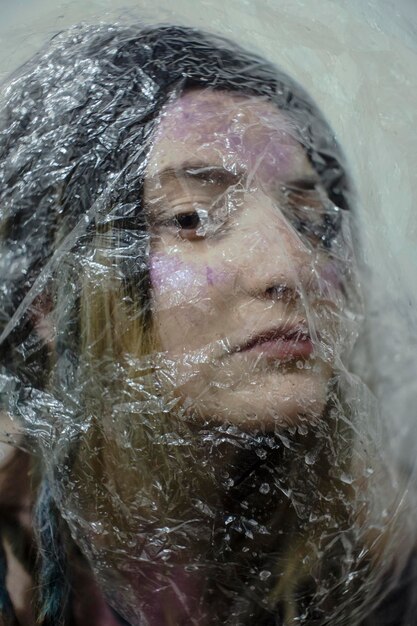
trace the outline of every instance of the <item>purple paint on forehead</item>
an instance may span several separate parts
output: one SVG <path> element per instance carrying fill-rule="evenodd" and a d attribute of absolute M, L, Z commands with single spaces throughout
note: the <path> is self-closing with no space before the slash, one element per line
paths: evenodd
<path fill-rule="evenodd" d="M 214 103 L 201 101 L 196 102 L 194 97 L 189 94 L 184 94 L 181 98 L 168 104 L 163 113 L 160 125 L 157 131 L 157 138 L 166 136 L 168 134 L 171 139 L 182 141 L 186 139 L 195 129 L 201 128 L 202 125 L 213 126 L 213 119 L 217 125 L 220 121 L 219 110 L 219 105 L 214 106 Z M 227 126 L 223 123 L 223 130 L 227 131 Z"/>
<path fill-rule="evenodd" d="M 226 169 L 240 169 L 268 184 L 275 178 L 288 178 L 307 161 L 302 148 L 295 138 L 288 119 L 270 103 L 249 98 L 234 99 L 228 94 L 213 94 L 209 92 L 192 92 L 184 95 L 178 100 L 169 104 L 165 110 L 155 140 L 167 138 L 175 144 L 180 143 L 175 153 L 180 154 L 185 149 L 189 155 L 195 153 L 196 158 L 201 157 L 220 159 Z"/>

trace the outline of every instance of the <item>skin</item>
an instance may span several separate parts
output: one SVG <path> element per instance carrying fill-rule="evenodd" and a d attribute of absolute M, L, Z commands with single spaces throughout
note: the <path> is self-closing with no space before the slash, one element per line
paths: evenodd
<path fill-rule="evenodd" d="M 152 286 L 154 323 L 161 353 L 171 371 L 167 393 L 180 397 L 190 416 L 269 430 L 316 419 L 323 413 L 338 341 L 337 320 L 341 311 L 340 274 L 329 250 L 324 250 L 309 233 L 299 232 L 292 222 L 286 188 L 299 189 L 294 194 L 297 211 L 308 211 L 308 220 L 322 220 L 328 202 L 316 174 L 285 115 L 268 102 L 256 97 L 245 97 L 224 92 L 192 90 L 167 106 L 161 118 L 150 154 L 144 192 L 152 238 L 150 269 Z M 314 347 L 310 355 L 291 354 L 291 344 L 287 356 L 273 354 L 261 345 L 251 350 L 239 350 L 253 335 L 276 328 L 303 328 Z M 312 190 L 302 191 L 297 181 L 307 181 Z"/>

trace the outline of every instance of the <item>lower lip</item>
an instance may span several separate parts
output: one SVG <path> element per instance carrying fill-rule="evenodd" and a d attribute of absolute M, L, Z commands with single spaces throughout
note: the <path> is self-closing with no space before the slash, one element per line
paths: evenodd
<path fill-rule="evenodd" d="M 258 355 L 285 361 L 296 359 L 305 359 L 310 357 L 313 351 L 313 345 L 311 339 L 294 340 L 288 339 L 278 339 L 263 342 L 254 345 L 250 348 L 241 351 L 242 353 Z"/>

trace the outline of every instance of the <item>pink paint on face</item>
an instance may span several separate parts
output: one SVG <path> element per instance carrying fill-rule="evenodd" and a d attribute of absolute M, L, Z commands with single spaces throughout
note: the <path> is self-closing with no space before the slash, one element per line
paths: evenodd
<path fill-rule="evenodd" d="M 158 253 L 151 255 L 150 262 L 150 274 L 152 287 L 157 290 L 159 294 L 171 295 L 170 304 L 176 304 L 193 300 L 197 298 L 204 298 L 207 294 L 208 288 L 213 287 L 226 281 L 228 276 L 226 272 L 217 270 L 210 265 L 202 266 L 191 262 L 187 263 L 182 260 L 173 252 L 172 254 Z"/>
<path fill-rule="evenodd" d="M 185 301 L 189 298 L 202 295 L 201 290 L 206 282 L 205 278 L 200 269 L 192 263 L 186 263 L 178 257 L 175 253 L 169 254 L 162 253 L 151 255 L 150 263 L 150 270 L 151 284 L 159 293 L 164 294 L 172 293 L 174 298 L 177 294 Z"/>
<path fill-rule="evenodd" d="M 330 259 L 329 261 L 319 268 L 319 286 L 320 292 L 331 292 L 340 291 L 343 285 L 343 277 L 342 277 L 340 265 L 336 262 Z"/>
<path fill-rule="evenodd" d="M 231 278 L 227 272 L 213 268 L 212 266 L 206 265 L 206 274 L 207 284 L 212 287 L 215 287 L 224 284 Z"/>

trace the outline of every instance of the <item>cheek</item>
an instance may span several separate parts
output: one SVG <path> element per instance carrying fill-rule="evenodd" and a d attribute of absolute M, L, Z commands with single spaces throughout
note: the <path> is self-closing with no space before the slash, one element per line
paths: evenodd
<path fill-rule="evenodd" d="M 195 348 L 206 342 L 213 341 L 212 333 L 216 332 L 216 326 L 220 317 L 220 303 L 224 301 L 224 292 L 228 284 L 227 273 L 217 267 L 204 263 L 195 263 L 184 260 L 177 255 L 162 253 L 158 253 L 151 256 L 150 263 L 150 273 L 153 295 L 154 316 L 157 323 L 162 349 L 180 351 L 185 348 Z"/>
<path fill-rule="evenodd" d="M 152 255 L 150 259 L 150 274 L 154 297 L 159 304 L 169 307 L 195 303 L 197 304 L 203 300 L 211 297 L 211 290 L 226 286 L 228 279 L 228 273 L 212 265 L 201 263 L 186 262 L 174 254 L 157 253 Z"/>
<path fill-rule="evenodd" d="M 330 301 L 339 306 L 343 307 L 344 300 L 343 296 L 344 290 L 344 282 L 343 271 L 337 260 L 329 260 L 328 258 L 315 264 L 313 270 L 313 279 L 311 285 L 312 290 L 314 293 L 314 299 L 318 298 Z"/>
<path fill-rule="evenodd" d="M 150 256 L 150 275 L 154 298 L 157 305 L 165 308 L 169 308 L 185 304 L 192 301 L 206 297 L 209 284 L 204 271 L 204 267 L 190 262 L 185 262 L 175 255 L 171 254 L 158 253 Z"/>

